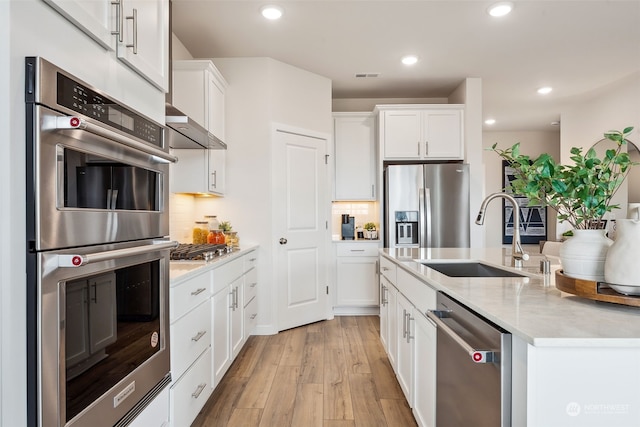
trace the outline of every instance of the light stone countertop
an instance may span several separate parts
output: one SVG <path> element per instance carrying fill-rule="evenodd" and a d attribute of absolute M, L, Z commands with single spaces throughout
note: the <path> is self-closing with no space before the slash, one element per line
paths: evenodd
<path fill-rule="evenodd" d="M 232 260 L 244 255 L 258 247 L 257 245 L 250 245 L 215 258 L 210 261 L 198 261 L 186 260 L 170 261 L 169 273 L 170 281 L 170 286 L 172 287 L 186 280 L 203 272 L 220 266 Z"/>
<path fill-rule="evenodd" d="M 581 347 L 640 347 L 640 308 L 590 300 L 562 292 L 555 288 L 555 271 L 561 266 L 552 264 L 551 276 L 538 273 L 542 255 L 532 255 L 522 270 L 510 267 L 510 248 L 463 249 L 380 249 L 382 255 L 396 261 L 399 266 L 439 291 L 444 292 L 498 325 L 536 346 Z M 516 271 L 528 277 L 459 278 L 446 276 L 413 260 L 473 260 Z"/>

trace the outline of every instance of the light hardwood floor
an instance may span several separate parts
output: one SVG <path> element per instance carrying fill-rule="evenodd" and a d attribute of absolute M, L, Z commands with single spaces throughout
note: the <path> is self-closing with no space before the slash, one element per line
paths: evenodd
<path fill-rule="evenodd" d="M 274 336 L 251 336 L 243 349 L 191 427 L 412 427 L 416 424 L 379 339 L 379 318 L 375 316 L 345 316 L 281 332 Z"/>

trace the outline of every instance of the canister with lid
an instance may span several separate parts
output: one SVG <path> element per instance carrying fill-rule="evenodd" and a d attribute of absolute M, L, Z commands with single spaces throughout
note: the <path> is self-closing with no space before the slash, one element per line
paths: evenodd
<path fill-rule="evenodd" d="M 208 221 L 196 221 L 193 229 L 192 238 L 193 244 L 203 244 L 207 243 L 208 227 Z"/>

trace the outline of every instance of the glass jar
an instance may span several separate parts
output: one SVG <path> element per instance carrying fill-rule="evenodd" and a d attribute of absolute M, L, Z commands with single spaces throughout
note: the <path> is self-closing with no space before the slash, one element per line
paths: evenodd
<path fill-rule="evenodd" d="M 229 246 L 234 248 L 238 248 L 239 246 L 239 238 L 236 231 L 227 231 L 229 232 L 225 232 L 225 243 Z"/>
<path fill-rule="evenodd" d="M 196 221 L 193 229 L 192 236 L 192 240 L 193 244 L 203 244 L 207 243 L 208 227 L 208 223 L 205 221 Z"/>
<path fill-rule="evenodd" d="M 219 222 L 216 215 L 206 215 L 205 218 L 207 219 L 208 223 L 208 230 L 210 231 L 214 231 L 219 229 Z"/>

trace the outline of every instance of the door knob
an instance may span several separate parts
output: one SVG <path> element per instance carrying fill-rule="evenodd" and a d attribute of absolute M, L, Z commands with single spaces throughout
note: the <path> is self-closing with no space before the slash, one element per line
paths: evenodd
<path fill-rule="evenodd" d="M 280 238 L 279 241 L 280 244 L 283 245 L 287 244 L 287 242 L 288 242 L 286 238 Z"/>

